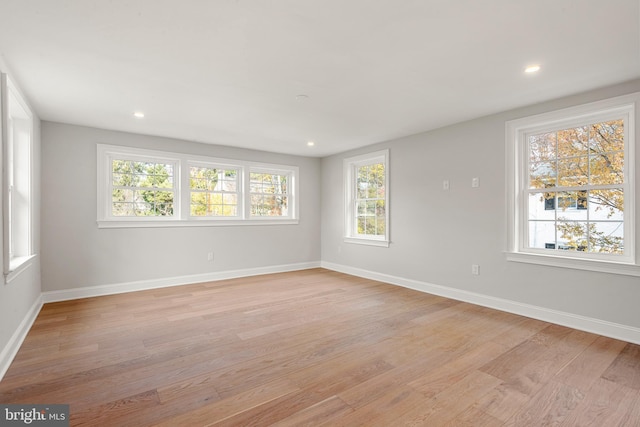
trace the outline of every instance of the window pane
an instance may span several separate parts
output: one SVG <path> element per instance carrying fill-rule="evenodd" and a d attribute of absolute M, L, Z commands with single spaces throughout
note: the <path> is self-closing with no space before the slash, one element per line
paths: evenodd
<path fill-rule="evenodd" d="M 615 253 L 622 254 L 624 247 L 623 243 L 624 233 L 624 227 L 623 222 L 594 222 L 590 224 L 590 245 L 589 252 L 608 253 Z"/>
<path fill-rule="evenodd" d="M 589 193 L 589 215 L 592 220 L 618 220 L 622 221 L 624 217 L 623 213 L 624 207 L 624 193 L 622 189 L 610 189 L 606 190 L 591 190 Z"/>
<path fill-rule="evenodd" d="M 591 133 L 590 144 L 591 152 L 600 153 L 620 151 L 624 151 L 624 124 L 623 120 L 613 120 L 592 125 L 590 129 Z"/>
<path fill-rule="evenodd" d="M 620 184 L 624 182 L 624 154 L 621 152 L 606 152 L 594 156 L 593 154 L 589 159 L 590 177 L 590 184 L 595 185 L 601 185 Z"/>
<path fill-rule="evenodd" d="M 556 133 L 545 133 L 541 134 L 529 136 L 529 163 L 550 162 L 554 162 L 556 157 Z"/>
<path fill-rule="evenodd" d="M 573 221 L 559 221 L 557 225 L 558 245 L 557 249 L 579 251 L 585 251 L 588 245 L 587 234 L 588 229 L 587 222 Z"/>
<path fill-rule="evenodd" d="M 555 220 L 555 200 L 556 192 L 546 192 L 544 193 L 533 193 L 529 194 L 529 214 L 528 218 L 531 220 Z"/>
<path fill-rule="evenodd" d="M 555 249 L 556 245 L 555 222 L 543 221 L 529 221 L 529 248 L 550 249 Z"/>
<path fill-rule="evenodd" d="M 366 214 L 369 215 L 375 215 L 376 213 L 376 201 L 367 201 L 366 204 Z"/>
<path fill-rule="evenodd" d="M 133 190 L 123 189 L 114 189 L 113 191 L 112 198 L 113 202 L 132 202 L 133 200 L 134 194 Z"/>
<path fill-rule="evenodd" d="M 556 185 L 556 178 L 557 174 L 556 161 L 552 162 L 540 162 L 530 163 L 529 174 L 529 188 L 548 188 Z"/>
<path fill-rule="evenodd" d="M 557 197 L 556 201 L 557 205 L 557 215 L 558 219 L 567 220 L 587 220 L 587 199 L 586 192 L 579 191 L 581 192 L 563 192 L 557 193 Z"/>
<path fill-rule="evenodd" d="M 557 131 L 557 144 L 558 158 L 572 157 L 577 156 L 586 155 L 589 149 L 589 126 L 584 126 L 568 129 Z"/>
<path fill-rule="evenodd" d="M 588 157 L 583 156 L 581 157 L 575 157 L 559 159 L 558 162 L 558 186 L 573 186 L 586 185 L 588 182 Z"/>
<path fill-rule="evenodd" d="M 119 203 L 113 203 L 112 208 L 112 214 L 115 216 L 133 216 L 134 214 L 133 203 L 121 203 L 117 202 Z"/>
<path fill-rule="evenodd" d="M 380 236 L 384 236 L 385 235 L 386 227 L 386 217 L 384 216 L 377 216 L 376 219 L 376 225 L 377 223 L 376 230 L 376 235 Z"/>

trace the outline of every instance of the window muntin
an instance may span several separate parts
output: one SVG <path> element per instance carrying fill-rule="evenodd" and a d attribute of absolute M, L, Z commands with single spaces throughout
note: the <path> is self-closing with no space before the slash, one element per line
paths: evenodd
<path fill-rule="evenodd" d="M 250 173 L 250 213 L 252 217 L 289 217 L 289 183 L 291 180 L 289 174 L 276 171 L 264 171 L 253 169 Z"/>
<path fill-rule="evenodd" d="M 237 218 L 239 215 L 239 207 L 241 207 L 241 199 L 239 195 L 240 186 L 239 181 L 240 174 L 238 168 L 226 167 L 205 166 L 199 165 L 192 165 L 189 169 L 190 195 L 190 216 L 195 217 L 232 217 Z"/>
<path fill-rule="evenodd" d="M 126 147 L 97 144 L 98 204 L 98 227 L 142 227 L 277 224 L 298 224 L 298 207 L 296 199 L 298 167 L 207 157 Z M 252 196 L 260 196 L 259 203 L 254 204 L 255 211 L 251 210 Z M 250 173 L 254 173 L 254 193 L 251 192 Z M 261 183 L 258 189 L 258 177 Z"/>
<path fill-rule="evenodd" d="M 636 252 L 635 167 L 637 160 L 635 152 L 637 112 L 635 106 L 640 99 L 640 92 L 610 99 L 506 122 L 507 216 L 507 260 L 640 276 L 640 261 Z"/>
<path fill-rule="evenodd" d="M 528 187 L 528 247 L 551 250 L 576 251 L 592 253 L 624 254 L 624 152 L 625 144 L 624 120 L 616 119 L 590 123 L 586 125 L 557 130 L 553 132 L 535 133 L 526 135 L 529 162 Z M 546 212 L 540 213 L 542 206 Z"/>
<path fill-rule="evenodd" d="M 345 181 L 345 242 L 388 246 L 389 240 L 388 221 L 389 217 L 388 192 L 388 150 L 383 150 L 371 154 L 345 159 L 344 163 Z"/>

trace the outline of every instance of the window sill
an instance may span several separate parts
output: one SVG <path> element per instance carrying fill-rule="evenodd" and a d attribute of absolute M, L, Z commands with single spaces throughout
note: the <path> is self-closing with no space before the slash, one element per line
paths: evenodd
<path fill-rule="evenodd" d="M 98 228 L 161 228 L 184 227 L 240 226 L 269 225 L 295 225 L 299 224 L 299 220 L 295 219 L 263 219 L 241 220 L 233 220 L 223 219 L 217 220 L 200 219 L 191 221 L 181 220 L 160 220 L 139 221 L 117 220 L 110 221 L 102 220 L 97 220 Z"/>
<path fill-rule="evenodd" d="M 628 263 L 587 259 L 581 259 L 550 255 L 537 254 L 514 252 L 507 252 L 506 257 L 507 261 L 519 262 L 557 267 L 599 272 L 640 277 L 640 265 Z"/>
<path fill-rule="evenodd" d="M 4 274 L 5 284 L 9 284 L 11 282 L 32 265 L 32 260 L 37 256 L 35 255 L 28 256 L 18 257 L 11 259 L 10 264 L 9 271 Z"/>
<path fill-rule="evenodd" d="M 385 240 L 380 240 L 360 238 L 350 237 L 344 237 L 344 243 L 348 243 L 373 246 L 384 247 L 389 247 L 389 241 Z"/>

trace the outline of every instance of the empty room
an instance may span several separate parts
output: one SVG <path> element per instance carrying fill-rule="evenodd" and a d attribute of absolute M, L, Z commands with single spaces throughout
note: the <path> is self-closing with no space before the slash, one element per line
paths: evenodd
<path fill-rule="evenodd" d="M 405 0 L 0 0 L 1 253 L 3 276 L 0 285 L 0 425 L 143 426 L 640 426 L 640 37 L 640 0 Z"/>

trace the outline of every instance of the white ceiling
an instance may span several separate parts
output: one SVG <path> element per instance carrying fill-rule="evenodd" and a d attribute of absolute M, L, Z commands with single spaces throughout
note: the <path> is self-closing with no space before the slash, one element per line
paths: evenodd
<path fill-rule="evenodd" d="M 42 119 L 75 124 L 302 155 L 321 156 L 425 131 L 460 121 L 640 77 L 640 0 L 0 0 L 0 51 Z M 524 75 L 523 68 L 534 62 L 543 66 L 538 75 Z M 135 110 L 145 111 L 144 120 L 132 117 Z M 305 102 L 295 97 L 302 94 L 309 96 Z M 315 147 L 306 147 L 309 140 L 315 141 Z"/>

